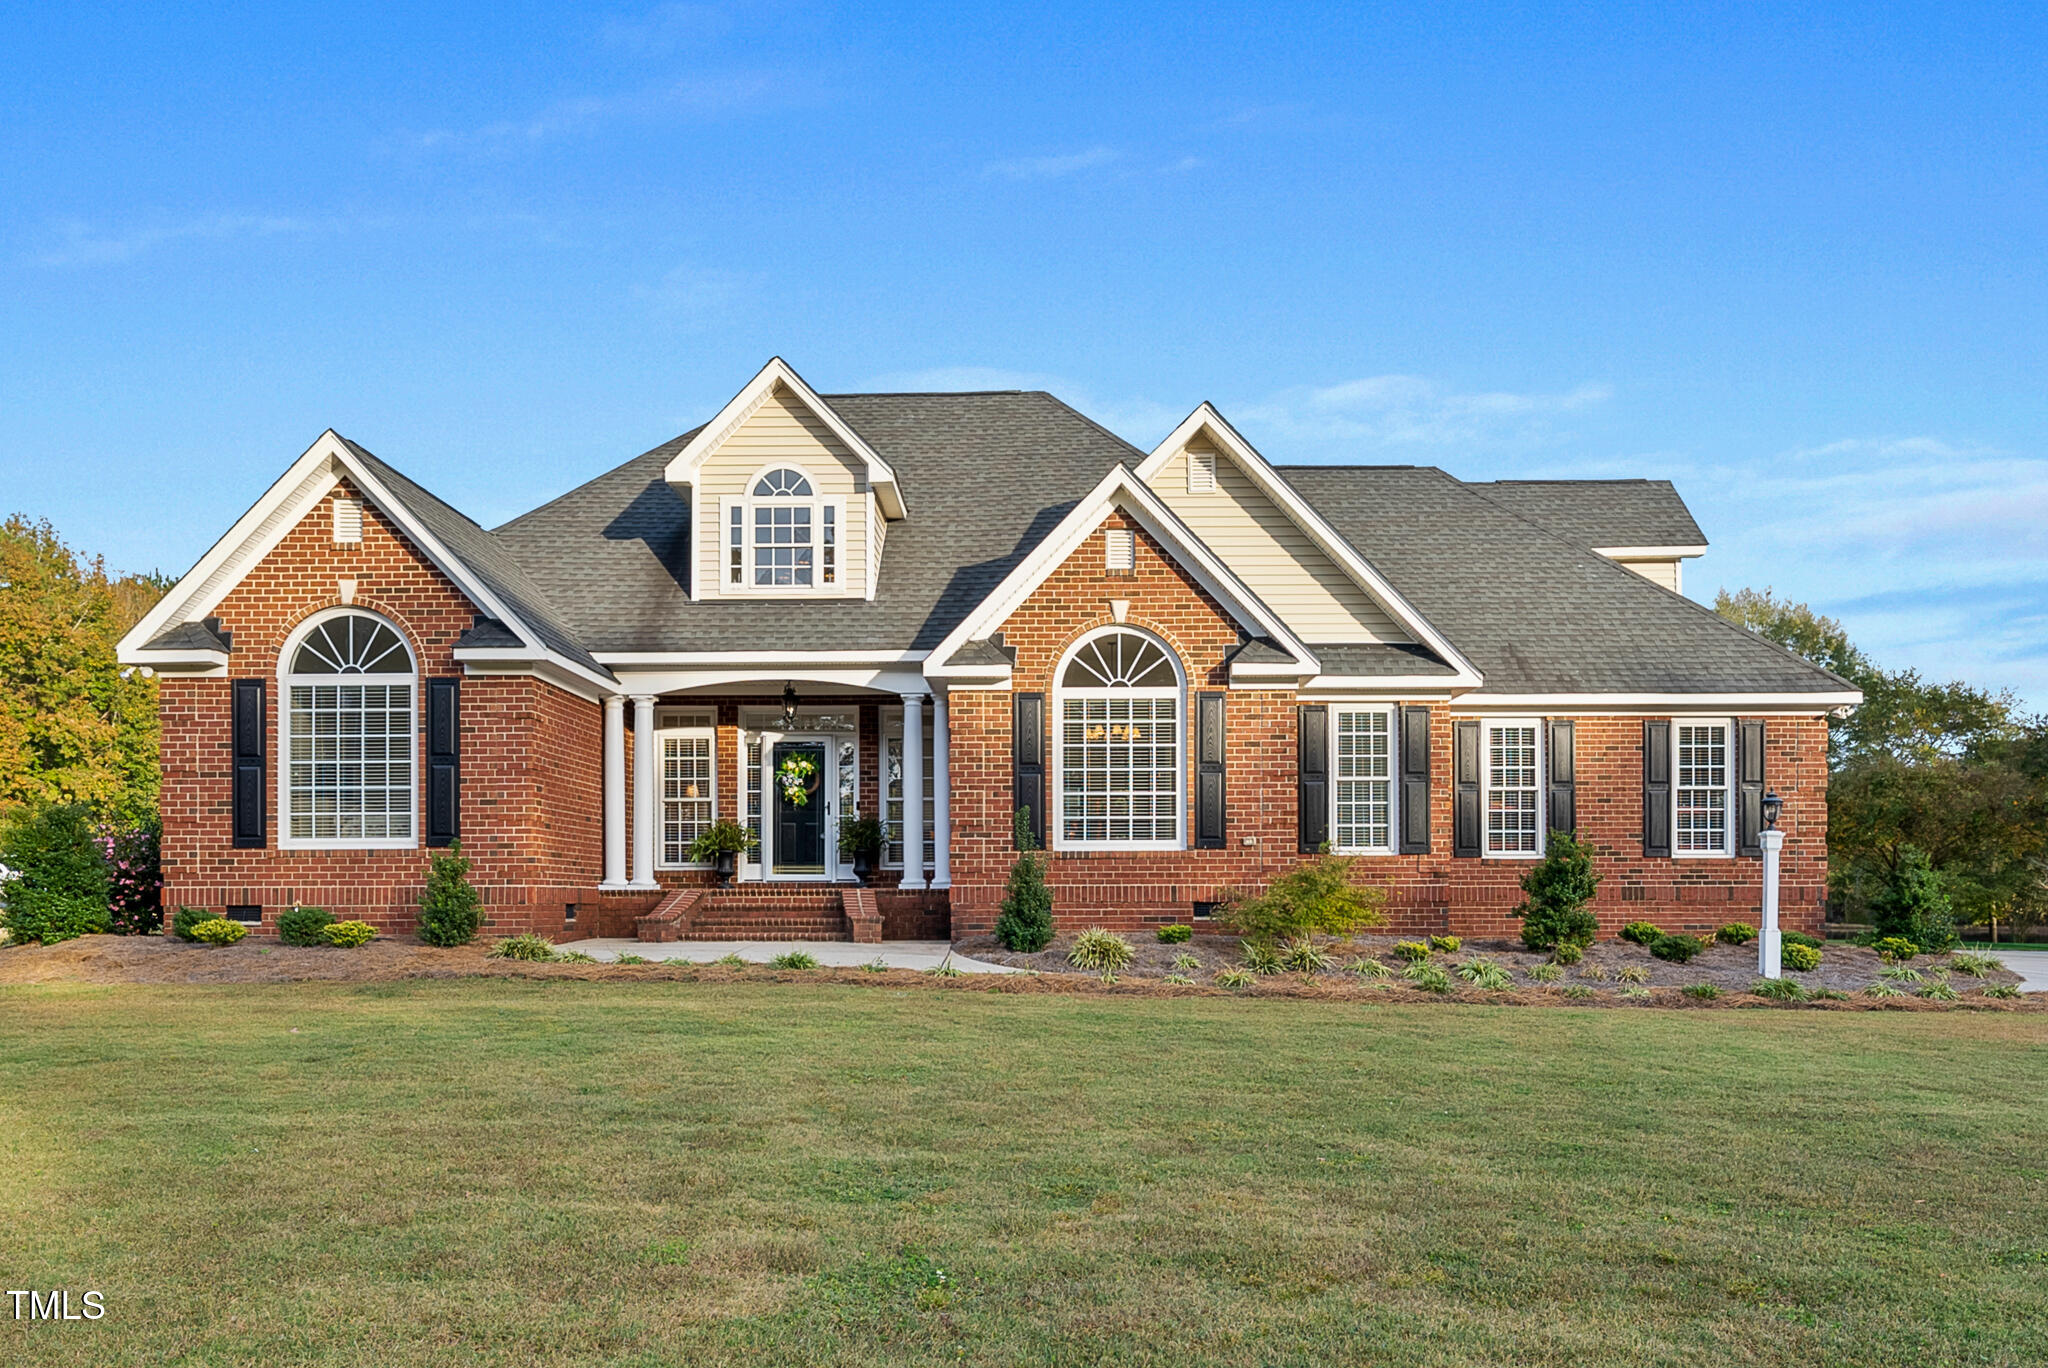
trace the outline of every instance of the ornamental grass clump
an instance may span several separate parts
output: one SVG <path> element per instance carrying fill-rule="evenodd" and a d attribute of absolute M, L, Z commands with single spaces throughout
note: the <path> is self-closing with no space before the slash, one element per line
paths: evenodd
<path fill-rule="evenodd" d="M 1908 982 L 1917 983 L 1923 982 L 1923 976 L 1920 971 L 1903 964 L 1892 964 L 1879 971 L 1880 980 L 1895 984 Z"/>
<path fill-rule="evenodd" d="M 281 944 L 297 947 L 314 947 L 328 944 L 324 932 L 336 921 L 332 914 L 321 908 L 294 905 L 278 916 L 277 933 Z"/>
<path fill-rule="evenodd" d="M 1952 1002 L 1957 1000 L 1960 996 L 1957 990 L 1948 980 L 1946 975 L 1939 975 L 1919 990 L 1918 995 L 1924 999 Z"/>
<path fill-rule="evenodd" d="M 1282 962 L 1288 970 L 1305 973 L 1312 973 L 1330 969 L 1333 963 L 1329 955 L 1320 949 L 1306 936 L 1289 941 L 1281 951 Z"/>
<path fill-rule="evenodd" d="M 1076 939 L 1068 957 L 1071 964 L 1084 969 L 1113 971 L 1128 967 L 1134 956 L 1134 948 L 1123 937 L 1100 927 L 1084 930 Z"/>
<path fill-rule="evenodd" d="M 1528 978 L 1535 982 L 1544 983 L 1554 983 L 1563 977 L 1564 970 L 1559 964 L 1552 962 L 1542 962 L 1529 967 L 1526 971 Z"/>
<path fill-rule="evenodd" d="M 1359 958 L 1354 960 L 1346 967 L 1347 971 L 1363 979 L 1384 980 L 1391 976 L 1392 970 L 1383 962 L 1375 958 Z"/>
<path fill-rule="evenodd" d="M 1582 947 L 1592 942 L 1597 932 L 1597 921 L 1588 906 L 1602 878 L 1594 868 L 1591 848 L 1567 831 L 1552 831 L 1545 854 L 1520 881 L 1526 900 L 1510 914 L 1522 921 L 1521 939 L 1531 950 L 1555 950 L 1564 945 Z"/>
<path fill-rule="evenodd" d="M 2021 992 L 2015 985 L 2007 984 L 1993 984 L 1982 987 L 1981 996 L 1990 998 L 2011 1000 L 2021 997 Z"/>
<path fill-rule="evenodd" d="M 448 948 L 467 944 L 475 937 L 482 920 L 480 895 L 467 878 L 471 868 L 470 861 L 462 854 L 460 842 L 455 840 L 446 851 L 430 851 L 426 881 L 419 902 L 418 935 L 423 942 L 437 947 Z"/>
<path fill-rule="evenodd" d="M 1685 996 L 1697 1000 L 1710 1001 L 1718 998 L 1721 991 L 1718 986 L 1710 982 L 1700 982 L 1683 986 L 1679 991 Z"/>
<path fill-rule="evenodd" d="M 773 957 L 769 962 L 772 968 L 791 970 L 812 970 L 820 967 L 820 962 L 809 953 L 799 950 L 793 950 Z"/>
<path fill-rule="evenodd" d="M 1778 1001 L 1805 1001 L 1809 996 L 1808 989 L 1793 980 L 1781 978 L 1775 979 L 1760 978 L 1753 982 L 1749 991 L 1756 996 Z"/>
<path fill-rule="evenodd" d="M 1044 859 L 1037 851 L 1029 807 L 1020 807 L 1013 812 L 1013 836 L 1018 855 L 1010 870 L 1008 884 L 994 930 L 998 942 L 1014 953 L 1038 953 L 1054 939 L 1053 896 L 1045 874 Z"/>
<path fill-rule="evenodd" d="M 1512 981 L 1506 970 L 1495 962 L 1482 958 L 1474 958 L 1457 965 L 1457 974 L 1475 987 L 1487 991 L 1504 991 L 1512 988 Z"/>
<path fill-rule="evenodd" d="M 1175 956 L 1172 965 L 1173 969 L 1183 971 L 1200 969 L 1202 965 L 1200 958 L 1192 953 L 1184 952 Z"/>
<path fill-rule="evenodd" d="M 1880 981 L 1867 986 L 1864 990 L 1865 996 L 1877 999 L 1899 998 L 1905 996 L 1904 990 L 1890 983 Z"/>
<path fill-rule="evenodd" d="M 1451 992 L 1453 984 L 1450 974 L 1440 965 L 1426 961 L 1412 962 L 1403 972 L 1402 977 L 1418 989 L 1438 994 Z"/>
<path fill-rule="evenodd" d="M 557 958 L 557 953 L 552 943 L 540 935 L 528 933 L 500 939 L 495 942 L 487 952 L 487 958 L 504 959 L 528 962 L 554 962 Z"/>
<path fill-rule="evenodd" d="M 1639 964 L 1629 964 L 1621 967 L 1615 971 L 1615 979 L 1626 984 L 1645 984 L 1649 982 L 1651 975 L 1649 967 Z"/>
<path fill-rule="evenodd" d="M 357 948 L 375 939 L 377 934 L 374 927 L 360 920 L 345 920 L 332 923 L 324 928 L 322 934 L 323 942 L 330 947 L 348 949 Z"/>
<path fill-rule="evenodd" d="M 1237 967 L 1226 967 L 1217 971 L 1212 980 L 1219 986 L 1234 991 L 1246 990 L 1255 986 L 1256 976 L 1249 970 Z"/>
<path fill-rule="evenodd" d="M 1264 892 L 1255 896 L 1231 895 L 1217 908 L 1216 919 L 1248 942 L 1272 945 L 1317 934 L 1341 938 L 1382 923 L 1387 894 L 1382 886 L 1357 884 L 1350 878 L 1356 858 L 1326 855 L 1304 862 L 1273 881 Z"/>
<path fill-rule="evenodd" d="M 564 963 L 594 964 L 599 962 L 595 957 L 583 951 L 571 950 L 558 951 L 557 962 Z"/>
<path fill-rule="evenodd" d="M 1955 973 L 1971 977 L 1979 977 L 2005 969 L 2004 962 L 1994 956 L 1959 950 L 1951 954 L 1947 966 Z"/>
<path fill-rule="evenodd" d="M 1278 950 L 1271 946 L 1255 941 L 1245 941 L 1240 946 L 1243 959 L 1242 967 L 1255 974 L 1268 975 L 1280 973 L 1286 966 Z"/>
<path fill-rule="evenodd" d="M 1185 973 L 1177 972 L 1170 972 L 1163 977 L 1162 982 L 1169 986 L 1190 986 L 1195 981 Z"/>
<path fill-rule="evenodd" d="M 247 928 L 239 922 L 225 918 L 214 917 L 197 924 L 193 929 L 193 939 L 216 946 L 227 946 L 237 943 L 247 935 Z"/>

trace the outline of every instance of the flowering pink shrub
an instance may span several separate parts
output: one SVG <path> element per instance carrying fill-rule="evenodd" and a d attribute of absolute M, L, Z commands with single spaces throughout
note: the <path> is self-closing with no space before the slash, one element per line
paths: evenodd
<path fill-rule="evenodd" d="M 163 918 L 160 855 L 160 827 L 153 819 L 129 826 L 99 825 L 95 840 L 109 873 L 109 911 L 111 928 L 115 934 L 136 935 L 158 934 L 162 929 Z"/>

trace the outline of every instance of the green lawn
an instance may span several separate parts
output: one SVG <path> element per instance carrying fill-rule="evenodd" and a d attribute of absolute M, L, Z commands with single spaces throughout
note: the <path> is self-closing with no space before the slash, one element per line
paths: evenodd
<path fill-rule="evenodd" d="M 2030 1015 L 1587 1010 L 972 993 L 862 986 L 467 980 L 356 986 L 0 990 L 0 1275 L 6 1286 L 103 1290 L 109 1314 L 96 1324 L 0 1320 L 0 1362 L 100 1364 L 502 1363 L 1399 1364 L 2005 1363 L 2048 1362 L 2048 1023 Z"/>

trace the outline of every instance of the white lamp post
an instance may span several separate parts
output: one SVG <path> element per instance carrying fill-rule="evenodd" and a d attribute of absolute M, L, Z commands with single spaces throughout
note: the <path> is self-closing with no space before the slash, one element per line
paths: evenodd
<path fill-rule="evenodd" d="M 1762 927 L 1759 939 L 1759 971 L 1762 977 L 1773 980 L 1781 977 L 1781 935 L 1779 927 L 1779 859 L 1784 837 L 1777 827 L 1783 800 L 1773 791 L 1765 795 L 1761 803 L 1764 828 L 1760 835 L 1763 862 L 1762 883 Z"/>

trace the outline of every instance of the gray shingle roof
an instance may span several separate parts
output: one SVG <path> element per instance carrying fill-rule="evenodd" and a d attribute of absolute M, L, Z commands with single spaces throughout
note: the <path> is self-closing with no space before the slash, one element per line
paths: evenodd
<path fill-rule="evenodd" d="M 1437 468 L 1288 466 L 1279 473 L 1482 672 L 1488 693 L 1837 692 L 1854 686 L 1561 536 L 1553 535 Z"/>
<path fill-rule="evenodd" d="M 496 529 L 494 536 L 526 565 L 593 651 L 798 649 L 883 651 L 933 648 L 1115 464 L 1140 462 L 1144 454 L 1046 393 L 1013 391 L 980 393 L 832 395 L 822 396 L 895 470 L 911 516 L 889 526 L 876 598 L 776 602 L 688 600 L 689 531 L 686 504 L 664 481 L 665 464 L 695 433 L 685 434 Z"/>
<path fill-rule="evenodd" d="M 1379 643 L 1326 643 L 1310 645 L 1325 674 L 1339 676 L 1454 676 L 1458 671 L 1422 645 Z"/>
<path fill-rule="evenodd" d="M 1587 548 L 1706 546 L 1706 538 L 1672 484 L 1662 479 L 1510 481 L 1467 483 L 1466 487 L 1557 535 Z"/>
<path fill-rule="evenodd" d="M 231 651 L 229 635 L 218 631 L 218 618 L 208 618 L 201 621 L 190 621 L 171 626 L 149 640 L 143 650 L 204 650 Z"/>

